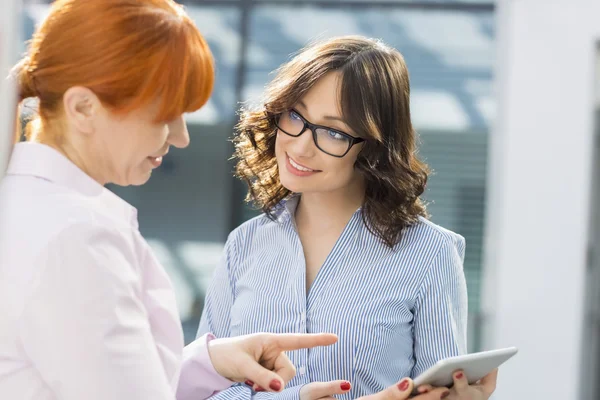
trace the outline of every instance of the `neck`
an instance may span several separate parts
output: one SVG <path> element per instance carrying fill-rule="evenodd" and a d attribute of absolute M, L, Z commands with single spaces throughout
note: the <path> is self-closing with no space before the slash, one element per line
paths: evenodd
<path fill-rule="evenodd" d="M 346 225 L 349 220 L 356 211 L 363 203 L 365 191 L 363 179 L 359 179 L 347 187 L 335 191 L 327 192 L 310 192 L 302 193 L 300 198 L 295 217 L 298 225 L 307 227 L 308 225 L 311 229 L 326 230 L 332 228 L 338 228 Z"/>

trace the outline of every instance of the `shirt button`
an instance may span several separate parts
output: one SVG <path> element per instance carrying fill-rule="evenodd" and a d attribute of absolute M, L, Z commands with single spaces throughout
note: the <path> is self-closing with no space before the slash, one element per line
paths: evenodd
<path fill-rule="evenodd" d="M 306 318 L 306 313 L 304 312 L 301 313 L 301 317 L 304 321 Z"/>
<path fill-rule="evenodd" d="M 298 372 L 300 375 L 304 375 L 306 372 L 306 370 L 304 366 L 300 366 L 302 367 L 299 367 Z"/>

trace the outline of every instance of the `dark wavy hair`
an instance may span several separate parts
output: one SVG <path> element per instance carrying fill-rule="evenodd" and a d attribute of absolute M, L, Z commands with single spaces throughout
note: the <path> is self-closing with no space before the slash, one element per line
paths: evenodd
<path fill-rule="evenodd" d="M 313 44 L 303 49 L 290 61 L 279 68 L 273 81 L 267 86 L 261 106 L 255 109 L 242 109 L 234 138 L 237 176 L 248 184 L 249 192 L 246 199 L 274 220 L 277 205 L 293 193 L 281 185 L 275 153 L 276 127 L 274 120 L 283 112 L 293 107 L 322 76 L 331 71 L 341 72 L 341 112 L 346 123 L 355 133 L 367 139 L 358 156 L 355 167 L 365 177 L 366 189 L 362 210 L 363 219 L 368 229 L 391 247 L 399 242 L 404 228 L 417 222 L 419 216 L 427 217 L 426 207 L 420 198 L 425 188 L 430 169 L 417 158 L 417 137 L 411 122 L 409 102 L 410 90 L 408 70 L 401 53 L 379 41 L 357 36 L 344 36 Z"/>

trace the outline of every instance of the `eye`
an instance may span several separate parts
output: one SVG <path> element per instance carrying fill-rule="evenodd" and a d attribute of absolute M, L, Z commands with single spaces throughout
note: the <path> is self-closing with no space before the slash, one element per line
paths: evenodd
<path fill-rule="evenodd" d="M 331 130 L 330 131 L 329 129 L 328 134 L 332 139 L 337 140 L 348 140 L 346 137 L 338 132 Z"/>
<path fill-rule="evenodd" d="M 289 112 L 289 116 L 291 120 L 296 120 L 294 121 L 302 120 L 302 119 L 299 114 L 295 111 L 294 110 L 290 110 Z"/>

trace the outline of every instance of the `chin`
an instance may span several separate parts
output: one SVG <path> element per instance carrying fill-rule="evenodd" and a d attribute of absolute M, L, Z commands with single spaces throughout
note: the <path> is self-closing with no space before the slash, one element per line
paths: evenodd
<path fill-rule="evenodd" d="M 126 186 L 139 186 L 143 185 L 148 182 L 151 176 L 151 171 L 149 172 L 144 174 L 140 174 L 133 176 L 129 176 L 125 178 L 118 181 L 113 182 L 114 184 L 125 187 Z"/>
<path fill-rule="evenodd" d="M 280 181 L 283 187 L 288 190 L 294 193 L 301 193 L 306 190 L 305 189 L 304 185 L 301 184 L 303 183 L 297 181 L 296 177 L 292 176 L 286 172 L 287 173 L 283 176 L 280 175 Z"/>
<path fill-rule="evenodd" d="M 133 179 L 132 180 L 129 184 L 130 185 L 135 186 L 139 186 L 143 185 L 148 182 L 151 176 L 151 173 L 147 173 L 149 174 L 143 176 L 139 176 Z"/>

